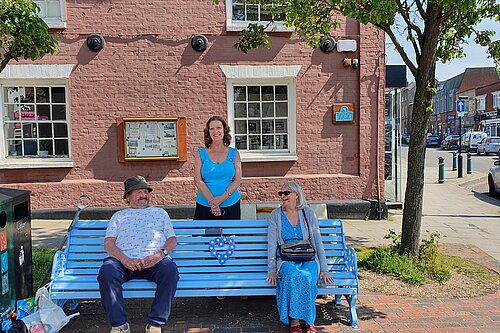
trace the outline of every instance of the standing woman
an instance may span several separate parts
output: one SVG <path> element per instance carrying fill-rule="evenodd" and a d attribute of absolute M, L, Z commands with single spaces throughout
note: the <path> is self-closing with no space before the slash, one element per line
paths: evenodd
<path fill-rule="evenodd" d="M 316 309 L 315 302 L 318 292 L 318 278 L 324 283 L 332 283 L 333 279 L 329 273 L 316 215 L 312 209 L 306 207 L 306 201 L 301 187 L 295 181 L 286 181 L 278 193 L 281 201 L 281 208 L 277 208 L 271 213 L 268 223 L 268 273 L 267 282 L 276 286 L 277 306 L 281 321 L 285 324 L 290 326 L 290 333 L 308 333 L 317 332 L 314 323 L 316 316 Z M 277 252 L 278 245 L 287 244 L 308 239 L 315 250 L 316 255 L 314 260 L 302 262 L 283 261 Z M 300 323 L 301 319 L 305 324 L 305 330 L 303 331 Z"/>
<path fill-rule="evenodd" d="M 204 131 L 205 148 L 199 148 L 195 156 L 194 177 L 195 185 L 198 190 L 198 194 L 196 200 L 195 220 L 220 220 L 241 219 L 240 196 L 238 189 L 242 176 L 240 155 L 236 149 L 229 147 L 231 140 L 230 130 L 224 119 L 218 116 L 212 116 L 207 122 Z"/>

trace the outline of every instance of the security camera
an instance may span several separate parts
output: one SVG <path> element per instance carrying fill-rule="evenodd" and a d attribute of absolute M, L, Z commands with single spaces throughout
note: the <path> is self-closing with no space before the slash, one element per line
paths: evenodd
<path fill-rule="evenodd" d="M 102 50 L 105 44 L 105 38 L 98 34 L 93 34 L 87 37 L 87 44 L 88 48 L 94 51 L 97 51 Z"/>

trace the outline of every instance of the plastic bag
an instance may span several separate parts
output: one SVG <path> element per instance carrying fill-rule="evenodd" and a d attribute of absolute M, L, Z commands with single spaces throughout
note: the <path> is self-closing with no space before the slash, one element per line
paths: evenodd
<path fill-rule="evenodd" d="M 67 317 L 63 310 L 49 299 L 47 286 L 46 286 L 39 289 L 36 294 L 37 311 L 30 315 L 21 319 L 26 325 L 30 333 L 58 333 L 60 329 L 64 327 L 71 319 L 79 314 L 78 312 Z"/>

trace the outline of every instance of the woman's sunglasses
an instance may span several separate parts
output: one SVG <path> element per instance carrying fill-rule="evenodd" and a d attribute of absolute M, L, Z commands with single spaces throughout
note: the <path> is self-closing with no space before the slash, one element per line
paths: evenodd
<path fill-rule="evenodd" d="M 289 196 L 292 192 L 287 190 L 285 191 L 279 191 L 277 192 L 279 197 L 283 196 L 281 195 Z"/>

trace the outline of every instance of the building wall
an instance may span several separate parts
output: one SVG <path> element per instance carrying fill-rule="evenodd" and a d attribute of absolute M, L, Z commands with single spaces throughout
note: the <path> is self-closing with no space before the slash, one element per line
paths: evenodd
<path fill-rule="evenodd" d="M 242 202 L 276 201 L 276 191 L 285 179 L 296 179 L 304 188 L 308 199 L 315 201 L 383 198 L 383 151 L 384 33 L 352 20 L 341 19 L 341 27 L 332 34 L 338 39 L 354 39 L 358 41 L 358 52 L 327 53 L 309 48 L 305 43 L 288 33 L 271 33 L 272 47 L 243 54 L 232 48 L 239 34 L 225 31 L 225 8 L 223 4 L 216 6 L 209 1 L 177 1 L 169 0 L 140 2 L 129 0 L 115 2 L 67 0 L 67 28 L 55 32 L 60 41 L 56 54 L 45 57 L 35 64 L 74 64 L 69 82 L 72 158 L 73 168 L 46 168 L 0 169 L 0 186 L 32 190 L 32 209 L 73 207 L 79 195 L 85 193 L 93 197 L 93 207 L 122 207 L 123 179 L 139 173 L 149 179 L 154 189 L 153 204 L 176 205 L 193 204 L 196 192 L 193 182 L 194 151 L 203 144 L 203 129 L 208 118 L 213 115 L 227 116 L 226 78 L 218 65 L 302 65 L 296 80 L 297 124 L 297 161 L 243 163 Z M 186 162 L 172 161 L 149 161 L 119 163 L 117 156 L 116 117 L 187 117 L 188 158 Z M 355 124 L 332 124 L 332 106 L 333 102 L 353 102 L 356 109 Z M 88 50 L 85 39 L 92 33 L 99 33 L 107 40 L 104 49 L 99 52 Z M 202 53 L 196 52 L 190 46 L 191 36 L 202 33 L 208 37 L 210 47 Z M 342 62 L 345 57 L 361 59 L 359 69 L 344 68 Z"/>

